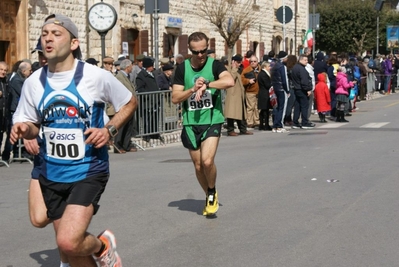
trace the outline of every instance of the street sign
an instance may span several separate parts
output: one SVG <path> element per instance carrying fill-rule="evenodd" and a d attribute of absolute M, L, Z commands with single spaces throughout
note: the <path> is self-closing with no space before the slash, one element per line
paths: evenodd
<path fill-rule="evenodd" d="M 309 14 L 309 29 L 312 29 L 319 30 L 320 24 L 320 14 L 318 13 L 314 13 L 316 14 Z"/>
<path fill-rule="evenodd" d="M 281 6 L 281 7 L 277 9 L 276 14 L 277 20 L 281 23 L 288 23 L 292 20 L 293 16 L 293 12 L 291 8 L 287 6 Z M 284 19 L 284 8 L 285 10 L 285 22 Z"/>
<path fill-rule="evenodd" d="M 155 13 L 155 4 L 157 4 L 157 9 L 158 9 L 157 13 L 169 13 L 169 0 L 145 0 L 145 14 L 151 14 Z"/>

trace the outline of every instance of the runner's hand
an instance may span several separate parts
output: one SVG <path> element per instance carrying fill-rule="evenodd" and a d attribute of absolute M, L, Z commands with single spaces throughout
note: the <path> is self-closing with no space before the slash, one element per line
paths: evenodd
<path fill-rule="evenodd" d="M 201 100 L 202 96 L 203 96 L 205 91 L 206 91 L 206 86 L 204 83 L 203 86 L 196 92 L 195 101 L 199 102 L 197 101 Z"/>
<path fill-rule="evenodd" d="M 29 139 L 23 139 L 24 145 L 28 153 L 32 155 L 37 155 L 39 154 L 39 150 L 40 148 L 38 144 L 37 139 L 27 140 Z"/>
<path fill-rule="evenodd" d="M 15 144 L 18 140 L 19 139 L 23 138 L 29 131 L 30 130 L 28 125 L 24 123 L 18 122 L 20 123 L 15 123 L 12 128 L 10 134 L 10 140 L 12 144 Z"/>
<path fill-rule="evenodd" d="M 90 144 L 94 145 L 95 148 L 100 148 L 107 144 L 110 138 L 109 139 L 110 136 L 107 128 L 88 128 L 84 133 L 87 137 L 86 141 L 85 142 L 86 144 Z"/>
<path fill-rule="evenodd" d="M 199 77 L 196 81 L 194 87 L 194 91 L 196 92 L 195 101 L 197 101 L 198 102 L 202 97 L 206 88 L 205 79 L 203 77 Z"/>

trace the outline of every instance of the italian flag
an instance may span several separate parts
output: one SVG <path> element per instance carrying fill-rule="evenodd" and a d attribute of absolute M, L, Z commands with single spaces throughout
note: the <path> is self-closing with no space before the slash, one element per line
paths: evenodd
<path fill-rule="evenodd" d="M 313 36 L 312 31 L 310 28 L 306 33 L 304 37 L 303 44 L 303 45 L 305 48 L 308 47 L 312 49 L 313 45 Z"/>

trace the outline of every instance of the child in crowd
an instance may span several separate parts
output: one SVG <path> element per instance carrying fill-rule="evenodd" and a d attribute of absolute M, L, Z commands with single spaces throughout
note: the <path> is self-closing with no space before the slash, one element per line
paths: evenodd
<path fill-rule="evenodd" d="M 348 81 L 345 66 L 340 66 L 337 73 L 336 80 L 336 90 L 335 92 L 337 101 L 336 122 L 349 122 L 344 118 L 345 114 L 345 105 L 349 105 L 349 92 L 356 82 Z"/>
<path fill-rule="evenodd" d="M 320 120 L 320 122 L 324 123 L 328 122 L 326 120 L 326 113 L 330 111 L 331 109 L 331 99 L 330 92 L 329 90 L 326 82 L 327 78 L 327 73 L 323 72 L 324 73 L 319 73 L 317 76 L 318 81 L 315 87 L 314 94 L 314 98 Z"/>

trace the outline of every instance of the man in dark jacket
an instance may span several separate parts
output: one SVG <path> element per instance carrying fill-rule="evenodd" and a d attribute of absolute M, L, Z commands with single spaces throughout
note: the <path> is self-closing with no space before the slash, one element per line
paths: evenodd
<path fill-rule="evenodd" d="M 151 139 L 159 139 L 162 141 L 160 134 L 155 132 L 158 132 L 158 122 L 160 119 L 161 114 L 159 104 L 159 94 L 140 94 L 139 97 L 139 115 L 143 120 L 144 131 L 145 137 L 144 135 L 143 140 L 148 142 Z M 145 57 L 143 60 L 143 66 L 144 70 L 140 71 L 137 76 L 136 81 L 136 89 L 138 93 L 148 93 L 156 91 L 159 91 L 159 86 L 157 82 L 156 78 L 153 72 L 154 70 L 154 63 L 153 59 L 149 57 Z"/>
<path fill-rule="evenodd" d="M 10 154 L 12 148 L 13 150 L 14 158 L 20 157 L 23 155 L 18 155 L 18 151 L 17 146 L 13 146 L 9 142 L 9 135 L 11 130 L 12 122 L 12 117 L 17 108 L 19 101 L 23 84 L 25 80 L 29 77 L 32 72 L 32 68 L 30 63 L 24 61 L 19 64 L 18 69 L 14 76 L 11 77 L 8 84 L 9 93 L 9 97 L 7 103 L 8 107 L 7 118 L 9 128 L 7 132 L 7 138 L 4 150 L 2 154 L 2 158 L 5 162 L 10 160 Z"/>
<path fill-rule="evenodd" d="M 316 84 L 317 82 L 317 78 L 318 74 L 323 73 L 323 72 L 327 73 L 328 66 L 326 62 L 324 60 L 324 53 L 320 51 L 321 52 L 318 52 L 316 56 L 316 60 L 313 63 L 314 73 L 315 79 Z"/>
<path fill-rule="evenodd" d="M 308 62 L 308 57 L 302 53 L 299 57 L 298 63 L 293 67 L 291 74 L 292 82 L 296 98 L 294 107 L 294 111 L 293 124 L 292 128 L 297 128 L 310 129 L 316 125 L 308 120 L 309 96 L 312 90 L 312 82 L 308 72 L 305 67 Z M 301 114 L 302 124 L 299 123 L 299 118 Z"/>
<path fill-rule="evenodd" d="M 6 116 L 6 110 L 8 94 L 7 86 L 6 81 L 6 76 L 8 68 L 8 67 L 5 61 L 0 61 L 0 148 L 2 147 L 3 135 L 6 130 L 7 126 Z"/>
<path fill-rule="evenodd" d="M 277 108 L 273 110 L 274 119 L 273 120 L 273 132 L 284 132 L 286 131 L 283 126 L 283 119 L 284 119 L 287 102 L 289 95 L 289 83 L 285 63 L 288 57 L 287 53 L 281 50 L 278 54 L 278 61 L 274 65 L 271 70 L 271 82 L 275 93 L 277 97 Z"/>

